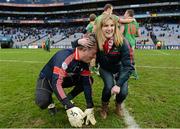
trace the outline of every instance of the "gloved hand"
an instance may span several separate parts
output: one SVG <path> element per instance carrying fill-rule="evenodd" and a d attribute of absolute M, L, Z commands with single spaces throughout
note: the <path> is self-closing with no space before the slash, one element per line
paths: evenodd
<path fill-rule="evenodd" d="M 86 123 L 84 124 L 88 125 L 90 122 L 93 126 L 94 124 L 95 126 L 96 122 L 94 115 L 94 108 L 90 108 L 86 109 L 84 113 L 86 114 L 87 118 L 86 119 Z"/>
<path fill-rule="evenodd" d="M 66 110 L 68 118 L 69 121 L 72 127 L 82 127 L 82 126 L 84 122 L 84 118 L 86 115 L 85 114 L 80 108 L 76 107 L 73 107 L 71 108 L 67 110 Z"/>

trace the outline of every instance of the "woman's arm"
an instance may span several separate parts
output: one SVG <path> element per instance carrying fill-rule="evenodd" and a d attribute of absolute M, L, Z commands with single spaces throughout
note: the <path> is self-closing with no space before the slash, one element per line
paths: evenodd
<path fill-rule="evenodd" d="M 134 62 L 133 55 L 133 51 L 129 44 L 127 40 L 124 40 L 124 43 L 122 44 L 121 51 L 121 60 L 122 66 L 119 68 L 120 72 L 118 80 L 116 85 L 121 86 L 128 80 L 130 75 L 134 69 Z"/>

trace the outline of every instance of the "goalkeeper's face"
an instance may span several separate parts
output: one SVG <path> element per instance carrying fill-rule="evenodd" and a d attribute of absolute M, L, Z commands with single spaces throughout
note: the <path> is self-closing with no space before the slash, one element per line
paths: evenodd
<path fill-rule="evenodd" d="M 88 35 L 87 33 L 86 38 L 88 38 L 87 43 L 90 44 L 92 44 L 88 47 L 83 46 L 79 47 L 79 56 L 80 60 L 86 63 L 90 63 L 93 58 L 96 58 L 97 48 L 97 41 L 95 35 L 96 34 L 91 33 L 89 34 Z"/>
<path fill-rule="evenodd" d="M 86 49 L 82 51 L 82 56 L 81 60 L 86 63 L 90 63 L 92 59 L 96 58 L 96 56 L 97 48 L 95 47 L 91 47 L 93 48 L 84 48 Z"/>

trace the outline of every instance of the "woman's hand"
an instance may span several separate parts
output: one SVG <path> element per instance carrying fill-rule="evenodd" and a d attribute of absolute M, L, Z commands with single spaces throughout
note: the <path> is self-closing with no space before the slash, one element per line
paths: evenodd
<path fill-rule="evenodd" d="M 111 90 L 111 94 L 119 94 L 120 92 L 120 87 L 116 85 L 114 86 L 113 86 Z"/>
<path fill-rule="evenodd" d="M 89 47 L 89 48 L 93 46 L 95 44 L 88 38 L 84 37 L 78 40 L 78 44 L 81 45 L 85 47 Z"/>

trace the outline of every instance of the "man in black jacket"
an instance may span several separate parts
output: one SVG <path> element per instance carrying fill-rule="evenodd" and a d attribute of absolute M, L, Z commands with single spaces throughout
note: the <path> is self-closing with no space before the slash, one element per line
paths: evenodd
<path fill-rule="evenodd" d="M 94 113 L 92 95 L 91 91 L 92 79 L 90 76 L 89 66 L 88 63 L 96 56 L 97 48 L 96 41 L 94 35 L 90 34 L 87 37 L 89 40 L 93 45 L 93 47 L 89 48 L 81 46 L 79 46 L 75 49 L 66 49 L 58 51 L 49 61 L 40 72 L 39 77 L 37 82 L 36 93 L 36 97 L 35 101 L 38 106 L 42 109 L 44 109 L 48 107 L 50 109 L 55 108 L 53 102 L 52 97 L 52 93 L 56 93 L 55 94 L 58 99 L 64 106 L 66 110 L 71 126 L 76 127 L 81 127 L 84 122 L 84 117 L 87 116 L 86 123 L 88 125 L 90 121 L 93 126 L 96 122 L 96 121 L 94 117 Z M 75 106 L 70 100 L 71 100 L 84 90 L 87 106 L 87 108 L 84 113 L 80 108 L 76 107 Z M 64 88 L 73 87 L 71 86 L 75 86 L 73 90 L 67 95 L 65 93 L 63 89 Z"/>

